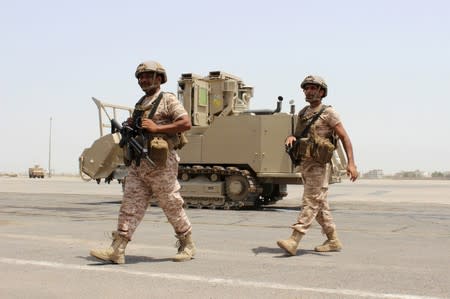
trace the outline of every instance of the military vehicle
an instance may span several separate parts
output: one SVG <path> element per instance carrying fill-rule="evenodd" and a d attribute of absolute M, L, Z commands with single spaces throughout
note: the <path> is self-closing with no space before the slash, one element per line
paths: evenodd
<path fill-rule="evenodd" d="M 284 141 L 287 136 L 292 134 L 296 124 L 295 106 L 291 102 L 290 113 L 281 112 L 283 97 L 278 97 L 275 109 L 250 110 L 249 106 L 253 93 L 253 87 L 247 86 L 239 77 L 220 71 L 211 71 L 206 77 L 190 73 L 182 74 L 178 82 L 178 97 L 191 117 L 192 127 L 186 134 L 189 142 L 178 152 L 181 159 L 179 166 L 179 180 L 182 186 L 181 192 L 187 206 L 201 208 L 236 208 L 251 207 L 272 204 L 287 196 L 287 184 L 302 184 L 301 174 L 296 170 L 284 148 Z M 80 173 L 82 177 L 86 175 L 98 182 L 102 179 L 109 183 L 112 179 L 124 180 L 126 174 L 121 157 L 122 153 L 118 145 L 120 138 L 119 133 L 107 134 L 102 130 L 110 125 L 104 122 L 103 113 L 109 118 L 115 118 L 118 110 L 122 110 L 129 116 L 133 112 L 131 108 L 104 103 L 93 98 L 99 110 L 100 130 L 102 137 L 95 142 L 91 148 L 85 149 L 80 158 Z M 332 174 L 330 183 L 340 182 L 341 175 L 345 174 L 346 162 L 340 141 L 332 161 Z"/>
<path fill-rule="evenodd" d="M 29 178 L 44 178 L 45 173 L 43 168 L 38 165 L 34 165 L 34 167 L 28 169 Z"/>

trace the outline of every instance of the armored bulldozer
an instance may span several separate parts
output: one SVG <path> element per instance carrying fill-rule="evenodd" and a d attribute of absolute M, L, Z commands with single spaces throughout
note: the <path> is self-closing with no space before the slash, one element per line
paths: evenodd
<path fill-rule="evenodd" d="M 38 165 L 33 165 L 35 166 L 28 169 L 29 178 L 44 178 L 44 169 Z"/>
<path fill-rule="evenodd" d="M 192 122 L 192 129 L 186 133 L 188 142 L 179 152 L 181 160 L 179 166 L 179 179 L 181 186 L 181 192 L 187 206 L 201 208 L 241 208 L 273 204 L 287 195 L 287 184 L 302 184 L 301 174 L 296 170 L 284 148 L 284 141 L 287 136 L 292 134 L 296 124 L 295 106 L 291 102 L 290 113 L 281 112 L 283 97 L 278 97 L 275 109 L 250 110 L 249 105 L 253 95 L 253 87 L 245 85 L 239 77 L 220 71 L 212 71 L 206 77 L 190 73 L 182 74 L 178 82 L 178 98 L 188 112 Z M 103 128 L 111 126 L 103 121 L 102 111 L 110 118 L 109 108 L 115 116 L 118 109 L 131 116 L 132 109 L 115 105 L 107 104 L 93 98 L 99 110 L 101 138 L 96 141 L 91 148 L 85 149 L 80 159 L 80 174 L 99 181 L 104 178 L 106 182 L 116 179 L 124 181 L 126 174 L 121 158 L 118 133 L 104 135 Z M 345 172 L 346 162 L 340 141 L 332 161 L 332 175 L 329 183 L 340 182 L 340 177 Z"/>

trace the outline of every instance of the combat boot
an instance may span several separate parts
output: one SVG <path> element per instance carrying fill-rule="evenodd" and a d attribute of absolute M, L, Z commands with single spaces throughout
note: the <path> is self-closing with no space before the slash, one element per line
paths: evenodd
<path fill-rule="evenodd" d="M 299 231 L 295 230 L 293 230 L 292 235 L 286 240 L 278 240 L 277 243 L 278 246 L 283 249 L 288 253 L 294 256 L 295 256 L 297 252 L 297 248 L 301 239 L 304 235 L 304 233 L 300 233 Z"/>
<path fill-rule="evenodd" d="M 113 231 L 112 233 L 113 241 L 110 247 L 105 249 L 94 249 L 90 251 L 90 255 L 102 260 L 106 261 L 110 261 L 116 264 L 125 264 L 125 249 L 129 240 L 125 237 L 120 235 L 118 231 Z"/>
<path fill-rule="evenodd" d="M 180 262 L 187 261 L 192 259 L 196 252 L 195 244 L 193 242 L 191 233 L 189 232 L 186 236 L 180 235 L 176 235 L 176 238 L 178 238 L 177 244 L 178 250 L 178 252 L 173 259 L 174 262 Z"/>
<path fill-rule="evenodd" d="M 330 233 L 325 234 L 327 235 L 327 239 L 322 245 L 315 247 L 315 251 L 320 252 L 340 251 L 342 248 L 342 244 L 338 238 L 337 235 L 336 231 L 334 231 Z"/>

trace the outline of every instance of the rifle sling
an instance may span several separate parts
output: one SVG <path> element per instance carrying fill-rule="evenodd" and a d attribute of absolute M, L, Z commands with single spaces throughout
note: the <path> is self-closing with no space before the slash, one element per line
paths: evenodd
<path fill-rule="evenodd" d="M 151 110 L 148 116 L 148 119 L 152 119 L 162 99 L 164 92 L 160 92 L 160 93 L 155 101 L 150 104 L 150 108 Z M 144 100 L 146 96 L 145 95 L 136 103 L 135 108 L 136 109 L 138 109 L 137 107 L 140 107 L 140 106 Z M 139 110 L 143 111 L 141 109 L 141 108 L 139 108 Z"/>
<path fill-rule="evenodd" d="M 311 127 L 320 116 L 327 107 L 328 109 L 328 106 L 324 105 L 323 106 L 319 112 L 311 118 L 306 126 L 298 138 L 302 138 L 305 137 Z"/>
<path fill-rule="evenodd" d="M 157 98 L 151 105 L 151 110 L 148 116 L 149 119 L 151 119 L 153 118 L 160 103 L 162 99 L 164 92 L 160 92 L 159 96 Z"/>

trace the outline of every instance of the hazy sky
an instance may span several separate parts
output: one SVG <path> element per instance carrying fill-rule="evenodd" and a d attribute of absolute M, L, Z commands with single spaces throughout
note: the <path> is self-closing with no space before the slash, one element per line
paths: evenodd
<path fill-rule="evenodd" d="M 176 92 L 176 83 L 181 73 L 191 72 L 204 75 L 213 70 L 221 70 L 238 76 L 256 89 L 251 109 L 274 108 L 277 95 L 285 97 L 283 111 L 289 111 L 288 101 L 294 98 L 298 111 L 305 103 L 299 88 L 300 81 L 308 74 L 319 74 L 325 78 L 330 89 L 325 102 L 334 106 L 341 116 L 353 143 L 358 170 L 382 169 L 388 174 L 403 170 L 450 170 L 450 88 L 450 5 L 448 1 L 383 0 L 371 1 L 264 1 L 203 1 L 199 0 L 181 1 L 84 1 L 20 1 L 0 0 L 0 119 L 3 124 L 0 151 L 0 171 L 24 172 L 35 163 L 48 167 L 50 117 L 52 117 L 52 167 L 55 172 L 77 173 L 79 155 L 99 136 L 97 113 L 92 96 L 110 103 L 133 106 L 142 93 L 134 77 L 135 67 L 143 60 L 158 60 L 167 68 L 169 82 L 164 86 L 167 91 Z"/>

